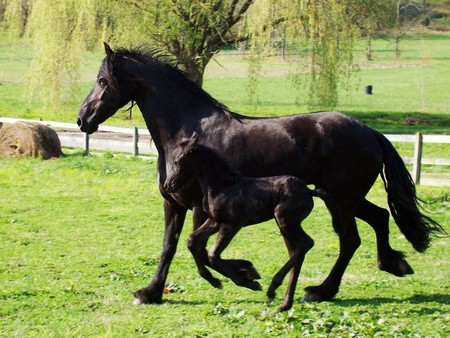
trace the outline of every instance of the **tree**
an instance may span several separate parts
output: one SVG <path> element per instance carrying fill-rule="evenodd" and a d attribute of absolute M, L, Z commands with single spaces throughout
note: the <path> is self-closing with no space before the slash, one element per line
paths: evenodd
<path fill-rule="evenodd" d="M 354 66 L 352 49 L 355 39 L 360 36 L 361 30 L 359 25 L 363 19 L 365 23 L 375 14 L 371 12 L 377 10 L 376 1 L 304 0 L 259 0 L 252 7 L 247 24 L 251 32 L 252 39 L 250 44 L 256 58 L 265 50 L 273 48 L 273 40 L 277 38 L 277 28 L 291 40 L 300 40 L 304 42 L 302 59 L 308 61 L 307 69 L 310 73 L 309 86 L 309 106 L 314 109 L 331 109 L 337 105 L 338 93 L 338 87 L 343 84 L 343 79 L 348 77 Z M 297 77 L 302 77 L 304 82 L 306 76 L 300 71 Z"/>
<path fill-rule="evenodd" d="M 302 61 L 294 60 L 300 64 L 307 60 L 307 67 L 310 73 L 309 88 L 310 107 L 328 110 L 337 104 L 338 87 L 342 79 L 348 76 L 353 66 L 352 45 L 360 30 L 354 20 L 363 10 L 363 4 L 373 4 L 377 1 L 346 0 L 144 0 L 5 0 L 9 22 L 20 22 L 23 32 L 32 39 L 35 52 L 31 80 L 35 87 L 51 93 L 45 97 L 58 101 L 67 90 L 62 90 L 66 78 L 76 79 L 82 54 L 86 50 L 98 48 L 103 40 L 115 45 L 129 46 L 148 44 L 157 45 L 174 57 L 194 81 L 202 85 L 205 67 L 222 46 L 247 41 L 252 52 L 251 59 L 256 60 L 249 66 L 257 71 L 259 58 L 264 55 L 263 51 L 272 48 L 274 39 L 281 39 L 284 49 L 287 41 L 303 40 Z M 26 11 L 18 10 L 24 3 L 28 6 Z M 367 5 L 363 11 L 370 12 Z"/>
<path fill-rule="evenodd" d="M 425 13 L 426 7 L 426 2 L 423 0 L 394 0 L 393 4 L 395 7 L 395 11 L 390 12 L 395 14 L 394 25 L 395 47 L 395 54 L 396 58 L 400 57 L 400 50 L 399 46 L 400 40 L 403 34 L 404 26 L 409 25 L 416 25 L 420 22 L 422 18 L 422 14 Z"/>
<path fill-rule="evenodd" d="M 254 0 L 149 0 L 145 1 L 131 0 L 53 0 L 8 0 L 10 22 L 23 22 L 22 32 L 32 38 L 35 54 L 32 70 L 31 81 L 35 86 L 50 91 L 49 99 L 60 99 L 62 84 L 68 76 L 73 79 L 77 78 L 77 72 L 83 51 L 96 48 L 103 41 L 121 45 L 157 45 L 165 52 L 173 56 L 195 82 L 202 86 L 205 67 L 212 57 L 222 46 L 240 41 L 242 37 L 232 32 Z M 31 5 L 24 21 L 23 11 L 19 10 L 24 3 Z"/>

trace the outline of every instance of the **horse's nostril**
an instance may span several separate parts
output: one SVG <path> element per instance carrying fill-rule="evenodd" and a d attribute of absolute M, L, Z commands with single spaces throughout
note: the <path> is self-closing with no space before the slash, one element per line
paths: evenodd
<path fill-rule="evenodd" d="M 78 127 L 80 127 L 81 128 L 83 124 L 83 120 L 81 118 L 77 118 L 77 123 Z"/>

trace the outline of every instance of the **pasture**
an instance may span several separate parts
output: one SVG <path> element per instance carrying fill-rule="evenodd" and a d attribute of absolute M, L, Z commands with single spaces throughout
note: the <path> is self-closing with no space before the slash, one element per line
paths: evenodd
<path fill-rule="evenodd" d="M 214 289 L 197 274 L 194 261 L 185 244 L 192 224 L 188 215 L 166 287 L 169 291 L 161 305 L 132 306 L 132 292 L 148 283 L 158 263 L 164 228 L 162 200 L 157 187 L 156 159 L 139 159 L 105 153 L 85 157 L 77 151 L 65 149 L 68 155 L 58 160 L 44 161 L 33 159 L 0 159 L 0 336 L 15 337 L 279 337 L 335 337 L 446 337 L 450 335 L 450 279 L 448 238 L 436 239 L 425 254 L 416 254 L 391 220 L 391 244 L 395 249 L 404 251 L 416 274 L 399 279 L 377 269 L 374 233 L 367 224 L 359 223 L 362 244 L 350 264 L 336 299 L 330 302 L 310 304 L 300 302 L 304 286 L 319 284 L 329 272 L 338 252 L 338 239 L 332 230 L 330 218 L 322 202 L 315 198 L 316 208 L 304 223 L 304 229 L 315 241 L 315 247 L 307 254 L 299 281 L 293 309 L 287 313 L 276 313 L 287 284 L 281 285 L 274 303 L 266 304 L 265 292 L 273 275 L 287 259 L 287 253 L 277 227 L 273 221 L 243 229 L 224 253 L 224 258 L 244 258 L 253 261 L 261 275 L 264 292 L 255 292 L 240 288 L 223 278 L 223 290 Z M 342 97 L 338 110 L 344 111 L 385 132 L 406 133 L 448 133 L 450 125 L 448 86 L 450 75 L 448 68 L 450 33 L 436 33 L 405 38 L 401 60 L 393 60 L 393 44 L 384 40 L 376 41 L 375 62 L 362 62 L 361 70 L 352 80 L 348 95 Z M 305 100 L 294 94 L 287 65 L 274 58 L 264 65 L 265 76 L 260 82 L 259 106 L 255 107 L 246 94 L 245 56 L 224 52 L 207 69 L 205 89 L 233 110 L 246 114 L 261 115 L 284 114 L 307 110 Z M 74 122 L 79 104 L 94 80 L 102 54 L 89 54 L 81 72 L 81 81 L 72 96 L 59 109 L 50 109 L 39 102 L 25 99 L 25 70 L 31 56 L 25 42 L 11 42 L 3 37 L 0 41 L 1 70 L 0 115 Z M 449 231 L 450 187 L 419 187 L 417 195 L 429 204 L 424 207 Z M 135 111 L 131 122 L 127 114 L 120 112 L 108 124 L 126 126 L 143 125 L 139 113 Z M 386 208 L 386 195 L 380 181 L 376 183 L 368 198 Z M 431 151 L 441 157 L 448 156 L 447 148 L 436 147 Z M 374 84 L 374 95 L 366 96 L 362 88 L 367 84 Z M 419 117 L 417 124 L 404 124 L 405 117 Z M 401 153 L 410 152 L 409 146 L 400 146 Z"/>
<path fill-rule="evenodd" d="M 394 42 L 386 38 L 375 39 L 373 47 L 373 61 L 367 62 L 364 55 L 365 46 L 363 40 L 355 46 L 355 54 L 360 70 L 352 75 L 348 84 L 349 91 L 342 90 L 337 110 L 350 114 L 384 133 L 399 133 L 412 134 L 418 131 L 425 133 L 448 133 L 450 125 L 448 85 L 450 81 L 450 70 L 448 66 L 450 51 L 450 32 L 433 33 L 406 35 L 400 43 L 401 55 L 399 59 L 394 58 Z M 291 76 L 295 68 L 282 61 L 279 56 L 270 57 L 262 65 L 262 77 L 258 82 L 258 105 L 249 96 L 248 57 L 236 50 L 222 51 L 209 64 L 205 73 L 204 88 L 214 97 L 229 107 L 232 111 L 253 116 L 270 116 L 310 111 L 307 105 L 307 88 L 301 86 L 297 91 Z M 66 100 L 57 107 L 49 107 L 42 103 L 38 97 L 28 98 L 27 72 L 32 56 L 29 45 L 26 40 L 16 40 L 8 38 L 4 33 L 0 33 L 0 60 L 2 68 L 0 74 L 0 115 L 7 117 L 43 119 L 64 122 L 74 122 L 76 111 L 95 80 L 100 62 L 104 55 L 103 49 L 98 53 L 86 53 L 79 71 L 80 81 L 67 90 Z M 128 127 L 144 127 L 144 121 L 136 108 L 130 121 L 130 115 L 121 110 L 105 124 Z M 365 95 L 364 86 L 369 84 L 373 85 L 374 95 Z M 404 122 L 406 118 L 415 118 L 414 123 L 408 124 Z"/>
<path fill-rule="evenodd" d="M 284 283 L 272 304 L 265 304 L 265 294 L 240 288 L 222 278 L 225 286 L 221 291 L 213 288 L 197 274 L 194 261 L 186 247 L 186 238 L 190 231 L 191 221 L 188 217 L 172 267 L 167 287 L 170 291 L 162 305 L 132 306 L 132 292 L 148 282 L 157 264 L 163 231 L 162 199 L 156 186 L 155 160 L 132 159 L 108 154 L 86 157 L 73 153 L 59 160 L 13 159 L 0 161 L 1 226 L 0 231 L 0 278 L 2 282 L 0 314 L 0 337 L 86 337 L 163 336 L 178 337 L 309 336 L 391 336 L 444 337 L 449 335 L 450 292 L 448 281 L 450 277 L 448 239 L 437 239 L 425 255 L 415 253 L 392 222 L 391 237 L 394 248 L 404 251 L 417 274 L 399 279 L 377 269 L 373 231 L 365 224 L 359 224 L 362 243 L 349 267 L 335 301 L 308 305 L 300 302 L 303 287 L 320 282 L 327 274 L 337 254 L 338 240 L 331 228 L 329 215 L 321 201 L 316 199 L 316 208 L 304 224 L 304 229 L 314 238 L 316 245 L 307 255 L 302 271 L 293 309 L 288 313 L 275 313 L 285 289 Z M 265 291 L 273 275 L 288 256 L 274 221 L 244 229 L 224 253 L 224 257 L 252 259 L 262 276 L 261 282 Z M 426 206 L 448 231 L 450 188 L 419 187 L 419 196 L 431 204 Z M 379 182 L 372 191 L 370 198 L 381 205 L 386 205 L 385 196 L 382 186 Z"/>

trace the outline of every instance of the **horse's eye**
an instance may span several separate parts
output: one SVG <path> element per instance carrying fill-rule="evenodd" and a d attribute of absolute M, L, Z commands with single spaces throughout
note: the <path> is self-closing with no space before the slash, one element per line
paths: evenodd
<path fill-rule="evenodd" d="M 100 86 L 100 87 L 105 88 L 108 84 L 106 80 L 107 79 L 101 78 L 98 80 L 98 82 Z"/>

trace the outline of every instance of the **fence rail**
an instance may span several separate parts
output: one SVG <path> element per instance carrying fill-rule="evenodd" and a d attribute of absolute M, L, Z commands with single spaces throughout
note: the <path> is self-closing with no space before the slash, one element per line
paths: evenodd
<path fill-rule="evenodd" d="M 147 129 L 143 128 L 124 128 L 104 126 L 99 126 L 98 133 L 91 135 L 81 132 L 76 124 L 48 121 L 40 121 L 12 118 L 0 117 L 0 128 L 2 123 L 10 124 L 21 121 L 26 122 L 37 122 L 46 125 L 55 129 L 58 134 L 62 146 L 78 148 L 82 148 L 87 155 L 92 150 L 105 150 L 123 152 L 131 152 L 134 156 L 143 155 L 157 155 L 157 150 L 153 142 Z M 439 174 L 423 177 L 421 167 L 423 165 L 427 165 L 450 166 L 450 158 L 431 158 L 423 157 L 423 143 L 433 143 L 450 144 L 450 135 L 425 135 L 418 133 L 414 135 L 408 135 L 386 134 L 385 136 L 392 142 L 414 143 L 414 155 L 411 157 L 403 157 L 404 162 L 412 165 L 412 176 L 415 183 L 427 185 L 450 186 L 450 174 Z"/>

